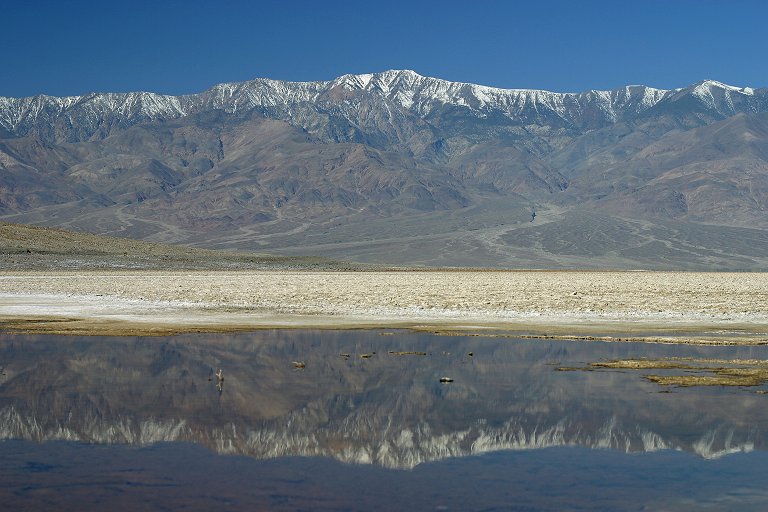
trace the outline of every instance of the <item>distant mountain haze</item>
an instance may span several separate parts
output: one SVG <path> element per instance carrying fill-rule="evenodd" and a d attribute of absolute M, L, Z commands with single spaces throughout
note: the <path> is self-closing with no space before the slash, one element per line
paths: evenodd
<path fill-rule="evenodd" d="M 535 90 L 507 90 L 424 77 L 412 71 L 387 71 L 382 73 L 343 76 L 331 81 L 298 83 L 263 79 L 218 85 L 197 95 L 169 96 L 143 92 L 65 97 L 0 98 L 0 219 L 200 247 L 292 254 L 311 254 L 358 261 L 398 264 L 554 268 L 768 269 L 768 89 L 739 88 L 708 80 L 679 89 L 663 90 L 637 85 L 614 90 L 559 93 Z"/>

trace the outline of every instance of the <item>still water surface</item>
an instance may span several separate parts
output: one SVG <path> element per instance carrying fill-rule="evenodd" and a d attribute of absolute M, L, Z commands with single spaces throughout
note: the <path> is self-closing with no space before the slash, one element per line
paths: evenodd
<path fill-rule="evenodd" d="M 280 331 L 229 335 L 187 335 L 164 338 L 80 338 L 4 335 L 0 339 L 0 472 L 0 509 L 159 510 L 578 510 L 768 510 L 766 438 L 768 387 L 663 387 L 646 380 L 644 374 L 691 370 L 624 370 L 560 371 L 564 368 L 585 368 L 590 362 L 630 358 L 768 359 L 768 347 L 709 347 L 444 336 L 395 331 Z"/>

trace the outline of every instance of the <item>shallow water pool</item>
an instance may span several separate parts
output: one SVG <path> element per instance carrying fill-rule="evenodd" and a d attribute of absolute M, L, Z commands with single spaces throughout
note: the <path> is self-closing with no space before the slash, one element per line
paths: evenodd
<path fill-rule="evenodd" d="M 768 359 L 768 347 L 711 347 L 433 335 L 401 331 L 306 331 L 276 330 L 233 335 L 186 335 L 164 338 L 122 338 L 1 335 L 0 343 L 0 458 L 0 499 L 3 505 L 20 509 L 110 509 L 393 510 L 763 510 L 768 506 L 766 440 L 768 395 L 766 386 L 663 387 L 644 378 L 647 374 L 695 373 L 687 362 L 759 361 Z M 686 362 L 683 368 L 632 370 L 589 366 L 594 362 L 643 358 Z"/>

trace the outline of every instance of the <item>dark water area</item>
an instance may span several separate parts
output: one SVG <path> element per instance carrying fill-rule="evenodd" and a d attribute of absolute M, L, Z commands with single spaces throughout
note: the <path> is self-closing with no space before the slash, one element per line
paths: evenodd
<path fill-rule="evenodd" d="M 634 358 L 687 358 L 713 360 L 768 360 L 768 347 L 713 347 L 445 336 L 396 331 L 303 331 L 276 330 L 233 335 L 185 335 L 163 338 L 119 338 L 1 335 L 0 349 L 0 510 L 140 510 L 467 510 L 767 510 L 768 386 L 664 387 L 644 379 L 645 374 L 691 373 L 691 369 L 633 370 L 588 367 L 592 362 Z"/>

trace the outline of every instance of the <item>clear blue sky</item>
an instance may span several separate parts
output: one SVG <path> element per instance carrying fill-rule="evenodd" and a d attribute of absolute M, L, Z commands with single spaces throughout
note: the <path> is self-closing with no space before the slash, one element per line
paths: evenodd
<path fill-rule="evenodd" d="M 579 1 L 575 0 L 387 2 L 191 0 L 178 1 L 114 0 L 0 0 L 0 96 L 72 95 L 95 91 L 126 91 L 141 90 L 173 94 L 199 92 L 217 83 L 262 77 L 304 81 L 330 79 L 345 73 L 375 72 L 390 69 L 412 69 L 423 75 L 507 88 L 537 88 L 564 92 L 614 88 L 629 84 L 645 84 L 662 88 L 681 87 L 709 77 L 737 86 L 768 87 L 768 1 L 758 0 Z"/>

